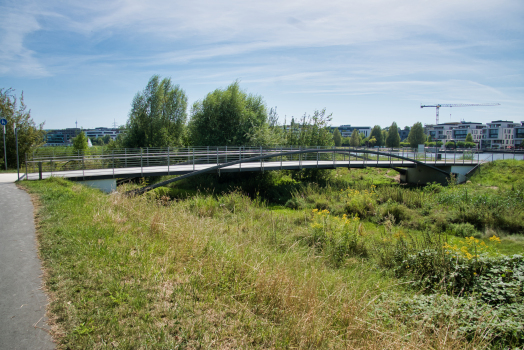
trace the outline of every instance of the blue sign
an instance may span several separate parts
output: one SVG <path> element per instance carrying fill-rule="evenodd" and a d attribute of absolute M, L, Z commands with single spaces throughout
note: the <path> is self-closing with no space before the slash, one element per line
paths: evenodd
<path fill-rule="evenodd" d="M 3 118 L 1 119 L 0 120 L 0 125 L 5 125 L 3 126 L 7 125 L 7 120 Z"/>

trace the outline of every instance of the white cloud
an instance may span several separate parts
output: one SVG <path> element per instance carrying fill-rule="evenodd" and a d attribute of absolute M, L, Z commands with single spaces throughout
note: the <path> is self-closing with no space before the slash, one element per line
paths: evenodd
<path fill-rule="evenodd" d="M 49 75 L 48 71 L 39 63 L 33 51 L 25 47 L 23 43 L 25 36 L 30 33 L 40 29 L 40 26 L 33 16 L 28 16 L 24 9 L 16 10 L 8 10 L 8 5 L 0 6 L 0 75 L 37 76 L 45 76 Z"/>

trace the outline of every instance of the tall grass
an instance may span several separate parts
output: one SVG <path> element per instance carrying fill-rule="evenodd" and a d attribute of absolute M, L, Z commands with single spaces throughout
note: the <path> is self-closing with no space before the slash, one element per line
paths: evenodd
<path fill-rule="evenodd" d="M 46 271 L 45 285 L 51 296 L 50 313 L 55 336 L 59 341 L 59 348 L 197 348 L 204 347 L 227 348 L 364 348 L 368 349 L 479 348 L 485 343 L 483 339 L 474 339 L 467 344 L 461 336 L 447 337 L 445 325 L 437 325 L 431 330 L 417 324 L 405 325 L 402 320 L 377 318 L 372 310 L 385 293 L 392 296 L 410 294 L 396 279 L 357 254 L 334 267 L 330 257 L 315 245 L 303 244 L 311 234 L 312 212 L 298 211 L 286 215 L 273 213 L 262 203 L 237 192 L 221 196 L 198 195 L 184 200 L 152 199 L 146 196 L 127 198 L 119 194 L 108 195 L 59 179 L 23 184 L 40 198 L 41 206 L 38 214 L 40 251 Z M 389 301 L 379 303 L 387 308 Z"/>

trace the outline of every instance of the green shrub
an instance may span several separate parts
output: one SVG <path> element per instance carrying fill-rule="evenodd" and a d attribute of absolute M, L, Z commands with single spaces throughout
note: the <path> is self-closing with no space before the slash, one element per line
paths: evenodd
<path fill-rule="evenodd" d="M 380 214 L 382 217 L 386 217 L 390 215 L 394 216 L 395 222 L 403 222 L 410 222 L 413 216 L 413 212 L 409 208 L 402 204 L 392 202 L 388 202 L 388 203 L 380 208 Z"/>
<path fill-rule="evenodd" d="M 481 235 L 472 224 L 468 223 L 462 223 L 458 224 L 452 224 L 451 226 L 451 230 L 454 236 L 465 238 L 466 237 L 472 237 L 479 238 L 482 236 Z"/>
<path fill-rule="evenodd" d="M 517 303 L 509 304 L 497 307 L 493 307 L 474 297 L 462 298 L 439 294 L 417 295 L 400 299 L 395 301 L 387 300 L 388 305 L 387 309 L 379 307 L 378 312 L 384 318 L 393 317 L 407 324 L 418 325 L 430 330 L 438 331 L 439 325 L 446 325 L 448 329 L 453 330 L 458 335 L 464 336 L 469 340 L 482 337 L 491 342 L 493 348 L 514 348 L 524 346 L 524 329 L 522 323 L 524 316 L 524 305 Z"/>

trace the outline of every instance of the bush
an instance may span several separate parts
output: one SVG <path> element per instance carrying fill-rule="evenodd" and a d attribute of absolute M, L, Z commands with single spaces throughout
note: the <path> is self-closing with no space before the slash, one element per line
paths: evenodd
<path fill-rule="evenodd" d="M 373 185 L 371 191 L 366 190 L 360 191 L 358 190 L 348 189 L 344 191 L 342 197 L 345 198 L 345 211 L 347 215 L 353 216 L 357 216 L 363 218 L 370 216 L 375 215 L 377 205 L 376 196 L 374 189 Z"/>
<path fill-rule="evenodd" d="M 410 222 L 413 216 L 413 212 L 409 208 L 402 204 L 392 202 L 388 202 L 385 206 L 381 207 L 380 211 L 381 217 L 387 217 L 391 214 L 394 218 L 397 223 L 403 222 Z"/>
<path fill-rule="evenodd" d="M 390 311 L 383 313 L 383 317 L 393 317 L 406 323 L 418 325 L 431 330 L 437 331 L 440 325 L 444 325 L 458 335 L 463 336 L 470 340 L 483 337 L 490 341 L 495 348 L 515 348 L 524 345 L 524 330 L 522 326 L 522 319 L 524 319 L 524 305 L 515 303 L 495 308 L 484 303 L 476 297 L 462 298 L 438 294 L 431 295 L 417 295 L 413 297 L 403 298 L 388 305 Z"/>
<path fill-rule="evenodd" d="M 342 217 L 332 216 L 328 210 L 321 210 L 313 209 L 313 222 L 310 227 L 311 235 L 308 240 L 309 244 L 327 255 L 332 263 L 338 267 L 348 258 L 357 256 L 365 259 L 368 255 L 367 249 L 361 238 L 364 234 L 363 227 L 358 216 L 348 217 L 345 213 Z"/>
<path fill-rule="evenodd" d="M 471 237 L 480 238 L 481 234 L 476 230 L 475 226 L 469 223 L 461 223 L 459 224 L 455 224 L 451 225 L 451 229 L 454 236 L 465 238 L 466 237 Z"/>

